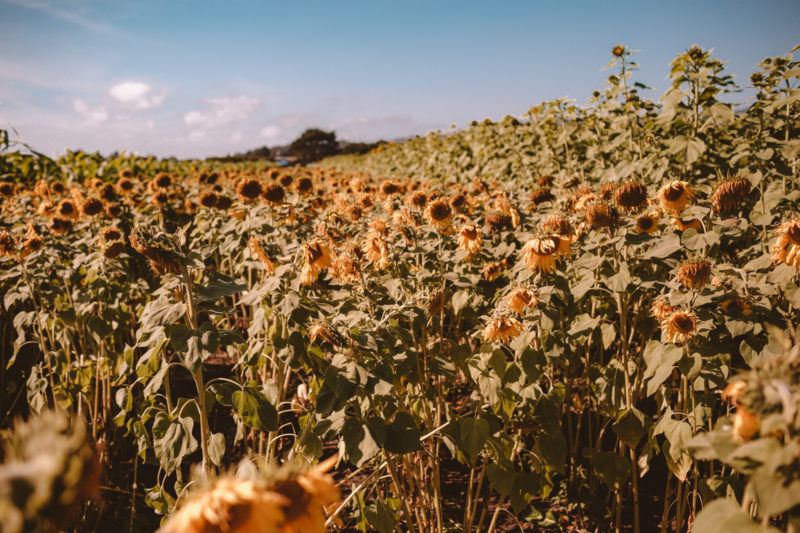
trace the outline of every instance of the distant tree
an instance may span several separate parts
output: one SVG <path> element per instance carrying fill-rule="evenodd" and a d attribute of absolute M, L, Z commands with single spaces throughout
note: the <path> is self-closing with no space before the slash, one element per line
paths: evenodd
<path fill-rule="evenodd" d="M 315 128 L 310 128 L 303 132 L 297 139 L 293 141 L 289 147 L 290 154 L 298 158 L 298 162 L 305 164 L 317 161 L 329 156 L 336 155 L 339 149 L 335 132 L 328 132 Z"/>

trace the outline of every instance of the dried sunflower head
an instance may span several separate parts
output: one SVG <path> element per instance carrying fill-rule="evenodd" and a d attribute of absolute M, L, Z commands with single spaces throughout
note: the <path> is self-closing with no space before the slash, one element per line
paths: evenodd
<path fill-rule="evenodd" d="M 81 212 L 85 215 L 91 217 L 95 216 L 103 212 L 104 206 L 101 200 L 95 197 L 87 197 L 81 204 Z"/>
<path fill-rule="evenodd" d="M 710 280 L 712 271 L 711 264 L 702 258 L 701 260 L 692 260 L 684 261 L 679 267 L 677 273 L 677 279 L 684 287 L 692 289 L 701 289 Z"/>
<path fill-rule="evenodd" d="M 15 239 L 10 232 L 6 231 L 2 231 L 0 234 L 0 257 L 13 257 L 16 253 L 16 248 L 17 244 Z"/>
<path fill-rule="evenodd" d="M 695 195 L 692 189 L 687 182 L 678 180 L 673 180 L 661 187 L 657 194 L 657 198 L 661 206 L 662 210 L 670 214 L 677 216 L 685 209 L 689 202 Z"/>
<path fill-rule="evenodd" d="M 484 219 L 487 227 L 493 232 L 498 232 L 504 230 L 509 230 L 513 228 L 513 221 L 511 216 L 502 212 L 494 211 L 486 214 Z"/>
<path fill-rule="evenodd" d="M 508 267 L 508 262 L 507 258 L 502 260 L 490 263 L 485 266 L 482 271 L 482 277 L 486 280 L 490 282 L 495 280 L 502 276 L 504 272 Z"/>
<path fill-rule="evenodd" d="M 555 197 L 549 188 L 538 188 L 531 192 L 530 199 L 533 205 L 536 206 L 546 202 L 551 202 L 555 201 Z"/>
<path fill-rule="evenodd" d="M 670 304 L 665 296 L 658 296 L 653 302 L 650 309 L 651 315 L 661 322 L 678 309 Z"/>
<path fill-rule="evenodd" d="M 488 322 L 483 331 L 483 337 L 486 342 L 499 342 L 508 343 L 519 335 L 522 330 L 522 324 L 518 319 L 509 314 L 498 312 Z"/>
<path fill-rule="evenodd" d="M 638 181 L 628 181 L 617 188 L 613 194 L 614 201 L 621 210 L 627 213 L 639 212 L 647 206 L 648 200 L 647 188 Z"/>
<path fill-rule="evenodd" d="M 531 270 L 546 273 L 550 273 L 556 271 L 556 263 L 559 258 L 568 257 L 570 254 L 570 244 L 568 239 L 555 235 L 552 235 L 544 237 L 538 238 L 533 238 L 524 245 L 521 251 L 522 258 L 526 265 Z"/>
<path fill-rule="evenodd" d="M 783 223 L 777 230 L 778 235 L 772 251 L 772 261 L 777 264 L 784 263 L 800 271 L 800 218 L 796 218 Z"/>
<path fill-rule="evenodd" d="M 482 244 L 482 238 L 479 230 L 475 225 L 470 223 L 463 226 L 459 231 L 457 238 L 458 246 L 470 256 L 480 251 Z"/>
<path fill-rule="evenodd" d="M 747 199 L 751 189 L 751 185 L 748 179 L 742 178 L 734 178 L 725 180 L 719 183 L 711 197 L 711 202 L 715 211 L 719 213 L 723 213 L 735 210 Z"/>
<path fill-rule="evenodd" d="M 183 255 L 171 236 L 162 229 L 155 226 L 137 226 L 132 231 L 129 238 L 131 247 L 148 259 L 151 267 L 155 272 L 162 275 L 168 273 L 176 274 L 181 271 Z"/>
<path fill-rule="evenodd" d="M 269 275 L 273 274 L 276 268 L 275 261 L 272 254 L 268 251 L 268 245 L 259 237 L 253 236 L 249 239 L 248 243 L 251 254 L 260 261 L 266 273 Z"/>
<path fill-rule="evenodd" d="M 508 308 L 510 309 L 519 315 L 524 315 L 528 308 L 537 306 L 539 302 L 539 297 L 534 291 L 527 287 L 521 286 L 514 289 L 509 293 L 506 296 L 504 300 Z"/>
<path fill-rule="evenodd" d="M 619 216 L 616 209 L 608 203 L 595 201 L 587 204 L 584 209 L 585 220 L 588 226 L 593 229 L 607 228 L 612 229 L 616 227 L 618 222 Z"/>
<path fill-rule="evenodd" d="M 676 343 L 688 343 L 697 331 L 697 318 L 694 314 L 678 310 L 673 312 L 662 321 L 661 325 L 669 342 Z"/>
<path fill-rule="evenodd" d="M 79 216 L 79 211 L 74 201 L 68 198 L 63 199 L 56 205 L 55 215 L 63 219 L 72 220 L 76 220 Z"/>

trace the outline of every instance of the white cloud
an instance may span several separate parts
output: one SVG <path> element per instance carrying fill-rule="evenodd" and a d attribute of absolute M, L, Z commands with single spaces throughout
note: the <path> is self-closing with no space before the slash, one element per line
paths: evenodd
<path fill-rule="evenodd" d="M 75 99 L 73 103 L 73 110 L 82 116 L 87 124 L 94 125 L 98 125 L 107 121 L 109 117 L 108 113 L 103 107 L 92 108 L 86 103 L 79 99 Z"/>
<path fill-rule="evenodd" d="M 191 128 L 211 128 L 223 125 L 229 124 L 247 119 L 258 107 L 260 103 L 259 99 L 246 96 L 238 96 L 236 97 L 226 97 L 210 98 L 205 100 L 206 105 L 206 109 L 202 111 L 194 110 L 187 112 L 184 116 L 184 123 Z"/>
<path fill-rule="evenodd" d="M 126 81 L 113 85 L 109 90 L 109 94 L 116 100 L 121 103 L 132 107 L 136 109 L 148 109 L 160 105 L 164 100 L 166 96 L 166 90 L 155 95 L 151 86 L 146 83 L 135 81 Z"/>

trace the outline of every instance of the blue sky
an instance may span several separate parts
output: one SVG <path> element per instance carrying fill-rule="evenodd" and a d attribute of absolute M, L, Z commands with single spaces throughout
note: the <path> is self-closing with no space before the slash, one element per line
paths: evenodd
<path fill-rule="evenodd" d="M 757 62 L 765 56 L 783 54 L 800 41 L 800 0 L 639 1 L 370 1 L 146 0 L 0 0 L 0 127 L 14 126 L 24 140 L 47 153 L 57 154 L 69 147 L 107 152 L 118 149 L 182 157 L 201 157 L 284 143 L 309 126 L 337 129 L 340 138 L 363 140 L 400 137 L 467 123 L 474 119 L 519 114 L 542 100 L 565 96 L 582 101 L 603 84 L 610 48 L 619 41 L 638 51 L 636 58 L 642 66 L 636 78 L 654 87 L 653 98 L 665 89 L 669 60 L 693 43 L 714 48 L 744 88 Z"/>

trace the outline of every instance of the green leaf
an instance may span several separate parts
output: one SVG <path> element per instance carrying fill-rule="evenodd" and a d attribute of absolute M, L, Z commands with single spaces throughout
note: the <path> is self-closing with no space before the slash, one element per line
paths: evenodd
<path fill-rule="evenodd" d="M 484 419 L 466 418 L 461 421 L 460 438 L 460 444 L 462 449 L 468 456 L 471 463 L 474 463 L 478 455 L 482 450 L 490 434 L 490 430 L 488 422 Z"/>
<path fill-rule="evenodd" d="M 627 458 L 611 452 L 596 452 L 593 456 L 593 464 L 595 472 L 600 480 L 612 489 L 619 490 L 627 483 L 631 475 L 630 462 Z"/>
<path fill-rule="evenodd" d="M 379 533 L 391 533 L 395 530 L 396 520 L 394 514 L 381 498 L 377 498 L 374 505 L 369 506 L 364 509 L 364 513 L 368 523 L 373 528 Z"/>
<path fill-rule="evenodd" d="M 634 407 L 620 411 L 613 425 L 613 429 L 617 435 L 625 444 L 631 448 L 635 448 L 645 433 L 646 427 L 646 421 L 643 413 Z"/>
<path fill-rule="evenodd" d="M 244 389 L 235 391 L 231 397 L 233 406 L 235 410 L 240 416 L 245 424 L 251 427 L 265 431 L 272 431 L 277 429 L 278 419 L 278 414 L 274 406 L 268 402 L 266 398 L 259 390 L 254 387 L 244 387 Z"/>
<path fill-rule="evenodd" d="M 385 449 L 391 452 L 402 454 L 416 451 L 421 448 L 420 440 L 421 436 L 421 432 L 412 415 L 405 412 L 400 412 L 395 417 L 394 421 L 386 427 L 386 434 Z"/>

